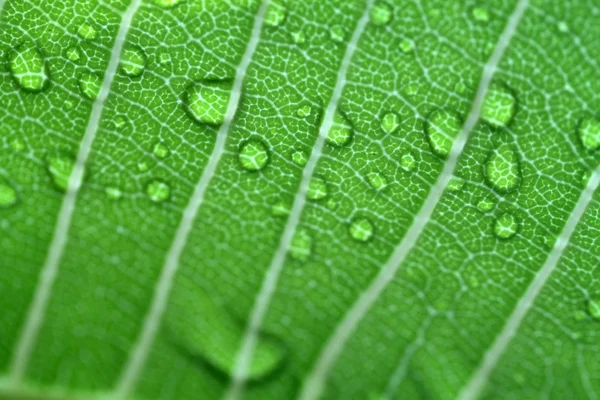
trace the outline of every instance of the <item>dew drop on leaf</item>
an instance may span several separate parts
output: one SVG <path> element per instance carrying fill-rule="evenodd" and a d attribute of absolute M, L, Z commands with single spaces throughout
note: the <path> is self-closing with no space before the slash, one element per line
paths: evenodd
<path fill-rule="evenodd" d="M 264 22 L 266 25 L 274 27 L 278 26 L 284 22 L 287 13 L 287 9 L 281 4 L 277 2 L 271 2 L 267 10 Z"/>
<path fill-rule="evenodd" d="M 261 141 L 253 139 L 245 143 L 241 148 L 239 154 L 239 160 L 243 168 L 249 171 L 257 171 L 263 169 L 267 164 L 269 160 L 269 156 L 267 148 Z"/>
<path fill-rule="evenodd" d="M 395 113 L 391 112 L 384 115 L 381 121 L 381 127 L 384 132 L 388 134 L 393 132 L 396 131 L 400 124 L 400 119 L 398 115 Z"/>
<path fill-rule="evenodd" d="M 371 187 L 376 190 L 381 190 L 385 188 L 388 184 L 387 178 L 382 174 L 378 172 L 372 172 L 367 175 L 367 179 Z"/>
<path fill-rule="evenodd" d="M 429 116 L 426 126 L 426 133 L 430 146 L 435 154 L 442 157 L 446 157 L 449 153 L 453 144 L 453 140 L 459 135 L 461 128 L 461 121 L 457 114 L 444 109 L 440 109 L 432 112 Z"/>
<path fill-rule="evenodd" d="M 334 146 L 343 146 L 347 144 L 351 141 L 353 134 L 352 127 L 347 119 L 343 115 L 338 112 L 335 112 L 333 123 L 329 131 L 326 139 L 328 143 Z"/>
<path fill-rule="evenodd" d="M 412 40 L 405 38 L 400 42 L 400 47 L 401 51 L 405 53 L 409 53 L 413 51 L 414 49 L 414 43 Z"/>
<path fill-rule="evenodd" d="M 295 164 L 302 167 L 306 165 L 308 161 L 308 155 L 303 151 L 295 151 L 292 155 L 292 159 Z"/>
<path fill-rule="evenodd" d="M 181 2 L 183 0 L 154 0 L 154 3 L 160 7 L 163 8 L 169 8 L 173 7 Z"/>
<path fill-rule="evenodd" d="M 569 31 L 569 27 L 568 24 L 563 21 L 560 21 L 557 26 L 559 31 L 559 32 L 563 33 L 567 33 Z"/>
<path fill-rule="evenodd" d="M 371 10 L 370 15 L 370 20 L 373 24 L 377 26 L 381 26 L 387 24 L 391 20 L 392 14 L 392 9 L 387 3 L 381 2 L 374 6 Z"/>
<path fill-rule="evenodd" d="M 140 75 L 143 71 L 145 67 L 147 59 L 145 54 L 139 47 L 135 46 L 131 46 L 123 50 L 123 53 L 121 57 L 120 64 L 121 71 L 126 75 L 132 77 L 136 77 Z"/>
<path fill-rule="evenodd" d="M 60 156 L 56 156 L 48 158 L 47 165 L 48 171 L 55 185 L 64 192 L 68 187 L 69 180 L 74 165 L 74 161 L 71 157 L 62 155 Z"/>
<path fill-rule="evenodd" d="M 230 96 L 230 92 L 222 85 L 215 83 L 198 83 L 189 87 L 186 94 L 187 107 L 193 118 L 201 123 L 215 125 L 220 125 L 224 121 Z"/>
<path fill-rule="evenodd" d="M 403 154 L 400 160 L 400 164 L 402 168 L 406 171 L 412 171 L 415 169 L 416 165 L 416 159 L 414 155 L 410 152 L 406 152 L 408 153 Z"/>
<path fill-rule="evenodd" d="M 115 187 L 108 187 L 106 188 L 105 189 L 105 194 L 106 194 L 108 198 L 115 200 L 116 200 L 122 197 L 122 193 L 121 190 Z"/>
<path fill-rule="evenodd" d="M 95 39 L 97 37 L 97 33 L 96 29 L 92 26 L 88 24 L 83 24 L 79 27 L 78 32 L 78 34 L 82 39 L 91 40 Z"/>
<path fill-rule="evenodd" d="M 153 153 L 157 158 L 162 159 L 166 158 L 170 153 L 169 149 L 163 144 L 159 142 L 154 145 L 153 149 Z"/>
<path fill-rule="evenodd" d="M 291 32 L 292 41 L 296 44 L 301 44 L 305 43 L 306 39 L 306 36 L 303 31 L 297 31 L 292 33 Z"/>
<path fill-rule="evenodd" d="M 73 110 L 75 106 L 75 102 L 71 100 L 66 100 L 64 103 L 64 109 L 68 111 Z"/>
<path fill-rule="evenodd" d="M 34 92 L 38 92 L 42 90 L 49 78 L 46 66 L 45 61 L 39 50 L 32 44 L 23 44 L 9 53 L 9 65 L 12 77 L 23 89 Z"/>
<path fill-rule="evenodd" d="M 518 224 L 516 218 L 511 214 L 504 214 L 497 218 L 494 224 L 494 234 L 499 238 L 503 239 L 507 239 L 515 235 L 518 229 Z"/>
<path fill-rule="evenodd" d="M 363 217 L 359 217 L 352 220 L 350 224 L 349 231 L 350 234 L 353 239 L 360 242 L 365 242 L 369 240 L 373 236 L 374 228 L 372 223 L 368 219 Z"/>
<path fill-rule="evenodd" d="M 66 54 L 68 59 L 74 62 L 76 62 L 80 60 L 81 56 L 80 52 L 77 47 L 76 47 L 73 46 L 68 48 Z"/>
<path fill-rule="evenodd" d="M 336 43 L 340 43 L 344 41 L 345 37 L 345 33 L 343 27 L 339 25 L 335 25 L 330 29 L 329 34 L 331 40 Z"/>
<path fill-rule="evenodd" d="M 311 179 L 307 191 L 307 195 L 308 199 L 313 200 L 318 200 L 322 199 L 326 197 L 328 193 L 327 186 L 326 182 L 321 178 L 316 177 Z"/>
<path fill-rule="evenodd" d="M 11 186 L 9 184 L 0 182 L 0 207 L 5 208 L 3 207 L 8 207 L 14 205 L 17 201 L 17 193 L 15 189 Z"/>
<path fill-rule="evenodd" d="M 489 197 L 484 197 L 484 198 L 480 200 L 477 204 L 477 208 L 482 212 L 488 212 L 492 210 L 494 206 L 494 204 L 493 200 Z"/>
<path fill-rule="evenodd" d="M 144 172 L 148 170 L 149 169 L 149 165 L 147 161 L 139 161 L 137 164 L 137 168 L 139 172 Z"/>
<path fill-rule="evenodd" d="M 485 22 L 489 21 L 489 14 L 488 10 L 480 7 L 476 7 L 478 8 L 474 8 L 472 14 L 476 21 Z"/>
<path fill-rule="evenodd" d="M 167 65 L 171 63 L 171 57 L 169 53 L 167 52 L 161 52 L 158 57 L 159 61 L 160 64 L 164 66 Z"/>
<path fill-rule="evenodd" d="M 126 121 L 124 117 L 120 115 L 114 118 L 113 122 L 116 128 L 122 128 L 125 124 Z"/>
<path fill-rule="evenodd" d="M 592 117 L 585 117 L 580 123 L 578 129 L 579 138 L 586 149 L 591 150 L 595 150 L 600 148 L 600 120 Z"/>
<path fill-rule="evenodd" d="M 278 201 L 278 202 L 273 205 L 272 204 L 271 211 L 272 215 L 277 216 L 284 216 L 289 214 L 290 210 L 289 206 L 286 202 L 282 201 Z"/>
<path fill-rule="evenodd" d="M 461 189 L 462 189 L 464 185 L 464 181 L 460 178 L 456 177 L 452 177 L 448 183 L 447 187 L 446 189 L 450 192 L 457 192 Z"/>
<path fill-rule="evenodd" d="M 591 299 L 588 304 L 588 311 L 591 316 L 595 319 L 600 320 L 600 299 L 596 298 L 597 299 Z"/>
<path fill-rule="evenodd" d="M 99 94 L 101 86 L 101 79 L 98 75 L 93 73 L 88 72 L 81 75 L 79 82 L 79 87 L 84 96 L 91 100 L 95 100 Z"/>
<path fill-rule="evenodd" d="M 312 109 L 310 106 L 306 105 L 304 105 L 297 110 L 297 115 L 300 117 L 305 117 L 309 116 L 312 110 Z"/>
<path fill-rule="evenodd" d="M 483 120 L 493 127 L 501 127 L 505 126 L 510 122 L 514 115 L 516 107 L 516 101 L 514 95 L 510 89 L 503 84 L 497 83 L 493 83 L 489 89 L 482 106 L 481 116 Z"/>
<path fill-rule="evenodd" d="M 504 144 L 492 151 L 485 166 L 485 177 L 491 186 L 498 191 L 503 193 L 508 192 L 516 188 L 520 181 L 520 172 L 517 154 L 509 144 Z"/>
<path fill-rule="evenodd" d="M 146 193 L 150 199 L 154 202 L 162 202 L 166 200 L 170 197 L 170 186 L 166 183 L 159 180 L 153 180 L 147 185 L 146 189 Z"/>
<path fill-rule="evenodd" d="M 291 257 L 299 261 L 306 261 L 310 256 L 312 252 L 313 240 L 309 233 L 306 229 L 298 229 L 294 235 L 289 250 Z"/>

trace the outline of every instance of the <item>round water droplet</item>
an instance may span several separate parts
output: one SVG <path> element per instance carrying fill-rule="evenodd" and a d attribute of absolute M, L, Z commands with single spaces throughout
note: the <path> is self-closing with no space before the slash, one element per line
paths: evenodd
<path fill-rule="evenodd" d="M 485 197 L 478 202 L 477 207 L 480 211 L 484 212 L 488 212 L 492 210 L 494 206 L 494 203 L 491 197 Z"/>
<path fill-rule="evenodd" d="M 588 311 L 591 316 L 595 319 L 596 319 L 600 320 L 600 299 L 596 298 L 597 299 L 591 299 L 588 304 Z"/>
<path fill-rule="evenodd" d="M 280 201 L 276 203 L 271 207 L 271 211 L 272 215 L 277 216 L 284 216 L 288 215 L 290 211 L 290 207 L 287 203 L 283 201 Z"/>
<path fill-rule="evenodd" d="M 503 239 L 507 239 L 515 235 L 518 229 L 518 224 L 516 218 L 511 214 L 504 214 L 497 219 L 496 220 L 494 226 L 494 232 L 497 237 Z"/>
<path fill-rule="evenodd" d="M 126 75 L 132 77 L 136 77 L 140 75 L 143 71 L 145 67 L 147 59 L 145 54 L 139 47 L 135 46 L 131 46 L 123 50 L 120 63 L 120 67 L 122 72 Z"/>
<path fill-rule="evenodd" d="M 413 51 L 415 46 L 413 41 L 409 39 L 405 38 L 400 42 L 400 48 L 402 52 L 407 53 L 411 52 Z"/>
<path fill-rule="evenodd" d="M 335 25 L 330 29 L 329 34 L 331 40 L 336 43 L 340 43 L 344 41 L 345 37 L 345 32 L 343 27 L 339 25 Z"/>
<path fill-rule="evenodd" d="M 322 199 L 326 197 L 328 193 L 327 186 L 326 182 L 322 179 L 316 177 L 311 179 L 307 191 L 307 195 L 308 199 L 314 200 L 318 200 Z"/>
<path fill-rule="evenodd" d="M 167 157 L 170 153 L 169 149 L 163 144 L 159 142 L 154 145 L 153 150 L 153 154 L 158 158 L 163 159 Z"/>
<path fill-rule="evenodd" d="M 439 109 L 432 112 L 429 117 L 426 126 L 426 134 L 432 149 L 436 154 L 442 157 L 446 157 L 449 153 L 452 147 L 454 139 L 457 137 L 461 129 L 461 121 L 457 114 L 443 109 Z"/>
<path fill-rule="evenodd" d="M 91 100 L 95 100 L 99 94 L 101 87 L 102 79 L 97 75 L 93 73 L 83 73 L 79 81 L 79 86 L 81 91 L 87 98 Z"/>
<path fill-rule="evenodd" d="M 578 129 L 579 138 L 586 149 L 591 150 L 595 150 L 600 148 L 600 120 L 592 117 L 585 117 L 580 123 Z"/>
<path fill-rule="evenodd" d="M 139 161 L 137 164 L 137 168 L 139 172 L 144 172 L 148 170 L 149 168 L 149 163 L 146 161 Z"/>
<path fill-rule="evenodd" d="M 416 165 L 417 164 L 416 159 L 412 153 L 410 152 L 409 152 L 404 154 L 401 158 L 400 163 L 402 168 L 406 171 L 412 171 L 415 169 Z"/>
<path fill-rule="evenodd" d="M 414 96 L 418 91 L 418 85 L 416 84 L 410 84 L 406 86 L 405 86 L 403 90 L 403 93 L 408 96 Z"/>
<path fill-rule="evenodd" d="M 510 145 L 504 144 L 492 151 L 485 167 L 485 175 L 487 180 L 492 187 L 498 191 L 503 193 L 508 192 L 516 188 L 520 181 L 520 171 L 517 154 Z"/>
<path fill-rule="evenodd" d="M 243 168 L 249 171 L 257 171 L 263 169 L 267 164 L 269 160 L 269 156 L 267 148 L 263 143 L 257 140 L 250 140 L 241 147 L 239 154 L 239 160 Z"/>
<path fill-rule="evenodd" d="M 374 6 L 371 10 L 370 15 L 370 20 L 373 24 L 377 26 L 381 26 L 387 24 L 391 20 L 392 16 L 392 8 L 387 3 L 381 2 Z"/>
<path fill-rule="evenodd" d="M 463 188 L 464 184 L 464 180 L 460 178 L 456 177 L 452 177 L 448 183 L 447 187 L 446 189 L 450 192 L 456 192 Z"/>
<path fill-rule="evenodd" d="M 154 3 L 160 7 L 163 8 L 169 8 L 173 7 L 181 2 L 183 0 L 154 0 Z"/>
<path fill-rule="evenodd" d="M 340 113 L 336 112 L 334 116 L 333 123 L 329 131 L 326 139 L 329 144 L 336 146 L 343 146 L 347 144 L 351 141 L 353 134 L 352 127 L 347 119 Z"/>
<path fill-rule="evenodd" d="M 114 200 L 118 199 L 122 197 L 122 193 L 121 190 L 115 187 L 109 187 L 105 188 L 105 193 L 109 198 Z"/>
<path fill-rule="evenodd" d="M 153 180 L 147 185 L 146 189 L 146 193 L 150 199 L 154 202 L 162 202 L 166 200 L 170 197 L 170 186 L 166 183 L 159 180 Z"/>
<path fill-rule="evenodd" d="M 119 115 L 114 118 L 113 122 L 116 128 L 122 128 L 125 124 L 126 120 L 123 116 Z"/>
<path fill-rule="evenodd" d="M 66 54 L 68 59 L 74 62 L 76 62 L 80 60 L 81 56 L 81 54 L 77 47 L 70 47 L 69 49 L 68 47 Z"/>
<path fill-rule="evenodd" d="M 400 124 L 400 117 L 395 113 L 391 112 L 384 115 L 381 121 L 381 127 L 384 132 L 388 134 L 393 132 L 396 131 Z"/>
<path fill-rule="evenodd" d="M 376 190 L 381 190 L 385 188 L 388 184 L 387 178 L 382 174 L 377 172 L 372 172 L 367 175 L 367 179 L 370 185 L 370 186 Z"/>
<path fill-rule="evenodd" d="M 360 242 L 365 242 L 369 240 L 373 236 L 374 228 L 372 223 L 366 218 L 359 217 L 352 220 L 349 228 L 349 232 L 352 238 Z"/>
<path fill-rule="evenodd" d="M 313 240 L 308 231 L 304 229 L 299 229 L 295 234 L 292 240 L 291 246 L 289 251 L 291 256 L 295 259 L 299 261 L 306 261 L 310 257 L 312 250 Z"/>
<path fill-rule="evenodd" d="M 47 164 L 48 171 L 55 185 L 60 189 L 64 191 L 68 189 L 69 180 L 74 165 L 74 161 L 71 157 L 65 156 L 56 156 L 48 159 Z"/>
<path fill-rule="evenodd" d="M 17 192 L 13 187 L 6 183 L 0 183 L 0 207 L 5 208 L 3 207 L 8 207 L 14 205 L 17 201 Z"/>
<path fill-rule="evenodd" d="M 302 167 L 306 165 L 308 161 L 308 155 L 303 151 L 295 151 L 292 155 L 292 159 L 294 163 Z"/>
<path fill-rule="evenodd" d="M 489 21 L 489 13 L 486 9 L 479 7 L 475 8 L 474 7 L 472 14 L 476 21 L 485 22 Z"/>
<path fill-rule="evenodd" d="M 514 115 L 516 107 L 516 101 L 513 93 L 507 86 L 497 83 L 493 83 L 489 89 L 482 106 L 481 116 L 483 120 L 493 127 L 501 127 L 505 126 L 510 122 Z"/>
<path fill-rule="evenodd" d="M 309 116 L 312 110 L 310 106 L 306 105 L 304 105 L 297 110 L 297 115 L 300 117 L 305 117 Z"/>
<path fill-rule="evenodd" d="M 71 100 L 66 100 L 64 103 L 64 109 L 68 111 L 73 110 L 75 106 L 75 102 Z"/>
<path fill-rule="evenodd" d="M 278 26 L 283 23 L 286 17 L 287 10 L 284 6 L 277 2 L 271 2 L 267 10 L 264 22 L 266 25 L 274 27 Z"/>
<path fill-rule="evenodd" d="M 301 31 L 297 31 L 292 33 L 291 34 L 292 39 L 295 44 L 300 44 L 305 43 L 306 39 L 305 33 Z"/>
<path fill-rule="evenodd" d="M 91 40 L 95 39 L 97 37 L 97 33 L 96 29 L 92 26 L 88 24 L 83 24 L 79 27 L 78 32 L 78 34 L 82 39 Z"/>
<path fill-rule="evenodd" d="M 212 82 L 208 83 L 198 83 L 189 87 L 186 94 L 187 106 L 189 111 L 194 119 L 201 123 L 216 125 L 220 125 L 224 121 L 230 96 L 230 91 L 222 84 Z"/>
<path fill-rule="evenodd" d="M 18 47 L 9 53 L 9 65 L 12 77 L 23 89 L 34 92 L 39 92 L 44 88 L 49 78 L 46 66 L 45 61 L 40 52 L 33 44 L 25 44 Z"/>
<path fill-rule="evenodd" d="M 569 27 L 568 24 L 563 21 L 560 21 L 557 26 L 559 31 L 559 32 L 563 33 L 567 33 L 569 31 Z"/>

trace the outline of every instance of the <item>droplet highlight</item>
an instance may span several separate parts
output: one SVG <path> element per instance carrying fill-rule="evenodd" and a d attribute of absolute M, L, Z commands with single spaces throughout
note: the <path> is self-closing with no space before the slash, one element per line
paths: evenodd
<path fill-rule="evenodd" d="M 352 238 L 357 241 L 361 242 L 365 242 L 369 240 L 373 236 L 374 228 L 373 224 L 366 218 L 361 217 L 353 219 L 351 223 L 349 228 L 349 232 Z"/>
<path fill-rule="evenodd" d="M 281 4 L 277 2 L 271 2 L 267 11 L 265 17 L 264 23 L 269 26 L 274 27 L 281 25 L 284 21 L 287 15 L 287 11 L 286 7 Z"/>
<path fill-rule="evenodd" d="M 98 96 L 101 88 L 102 79 L 97 75 L 93 73 L 88 72 L 83 74 L 80 78 L 79 83 L 79 87 L 81 91 L 84 96 L 91 100 L 95 100 Z"/>
<path fill-rule="evenodd" d="M 506 239 L 510 238 L 515 235 L 518 229 L 518 223 L 515 217 L 511 214 L 504 214 L 497 218 L 494 224 L 494 233 L 498 238 L 502 239 Z"/>
<path fill-rule="evenodd" d="M 318 200 L 322 199 L 326 197 L 328 193 L 326 181 L 321 178 L 316 177 L 311 179 L 307 191 L 307 198 L 311 200 Z"/>
<path fill-rule="evenodd" d="M 25 90 L 33 92 L 39 92 L 44 88 L 49 78 L 44 58 L 38 49 L 32 44 L 25 44 L 18 47 L 9 53 L 9 67 L 12 76 L 19 86 Z"/>
<path fill-rule="evenodd" d="M 204 82 L 195 84 L 189 87 L 186 94 L 187 107 L 190 113 L 195 120 L 201 123 L 213 125 L 221 125 L 224 121 L 230 96 L 230 91 L 223 84 L 215 82 Z"/>
<path fill-rule="evenodd" d="M 485 167 L 485 175 L 486 179 L 491 186 L 499 192 L 504 193 L 514 190 L 519 185 L 520 179 L 520 171 L 517 154 L 509 144 L 504 144 L 491 152 Z"/>
<path fill-rule="evenodd" d="M 269 160 L 269 156 L 267 148 L 261 141 L 253 139 L 244 144 L 241 148 L 239 154 L 239 160 L 243 168 L 249 171 L 258 171 L 264 168 L 267 164 Z"/>
<path fill-rule="evenodd" d="M 345 32 L 343 27 L 339 25 L 335 25 L 330 29 L 329 34 L 331 40 L 336 43 L 341 43 L 344 41 L 345 37 Z"/>
<path fill-rule="evenodd" d="M 390 22 L 392 15 L 392 8 L 387 3 L 381 2 L 375 5 L 371 10 L 370 15 L 370 20 L 374 25 L 378 26 L 382 26 Z"/>
<path fill-rule="evenodd" d="M 47 159 L 47 165 L 48 171 L 55 185 L 62 191 L 66 191 L 68 187 L 70 177 L 74 166 L 74 161 L 72 157 L 66 156 L 57 156 Z"/>
<path fill-rule="evenodd" d="M 130 77 L 136 77 L 142 74 L 146 64 L 147 60 L 146 56 L 143 51 L 139 47 L 135 46 L 131 46 L 123 50 L 120 62 L 120 68 L 122 72 L 126 75 Z"/>
<path fill-rule="evenodd" d="M 578 129 L 578 134 L 581 141 L 584 147 L 589 150 L 595 150 L 600 148 L 600 120 L 592 117 L 585 117 L 580 123 Z"/>
<path fill-rule="evenodd" d="M 329 131 L 326 139 L 327 143 L 337 147 L 343 146 L 347 144 L 351 141 L 353 134 L 353 130 L 351 125 L 347 119 L 340 113 L 336 111 L 334 118 L 333 123 Z"/>
<path fill-rule="evenodd" d="M 481 118 L 490 125 L 496 128 L 506 126 L 511 121 L 514 115 L 516 107 L 516 101 L 513 93 L 505 84 L 495 83 L 490 86 L 482 107 Z"/>
<path fill-rule="evenodd" d="M 410 152 L 403 154 L 400 160 L 400 164 L 403 169 L 408 172 L 413 171 L 416 167 L 417 162 L 415 156 Z"/>
<path fill-rule="evenodd" d="M 387 134 L 389 134 L 395 132 L 398 128 L 400 124 L 400 117 L 395 113 L 391 112 L 384 115 L 381 121 L 381 129 Z"/>
<path fill-rule="evenodd" d="M 83 24 L 79 27 L 78 32 L 78 34 L 82 39 L 91 40 L 95 39 L 97 37 L 97 33 L 96 29 L 92 26 L 88 24 Z"/>
<path fill-rule="evenodd" d="M 294 235 L 289 251 L 290 255 L 295 259 L 302 262 L 307 261 L 310 256 L 312 252 L 313 240 L 309 232 L 305 229 L 298 229 Z"/>
<path fill-rule="evenodd" d="M 426 133 L 430 146 L 435 154 L 442 157 L 446 157 L 452 149 L 453 142 L 460 132 L 462 125 L 461 121 L 456 113 L 443 109 L 439 109 L 431 113 L 426 124 Z"/>
<path fill-rule="evenodd" d="M 372 172 L 367 175 L 367 179 L 371 187 L 376 190 L 383 190 L 388 185 L 388 181 L 386 177 L 381 173 L 377 172 Z"/>
<path fill-rule="evenodd" d="M 11 186 L 9 184 L 0 182 L 0 208 L 5 208 L 14 205 L 17 201 L 17 193 L 15 189 Z"/>
<path fill-rule="evenodd" d="M 153 153 L 157 158 L 162 159 L 166 158 L 170 153 L 169 149 L 162 143 L 158 142 L 160 143 L 156 143 L 153 147 Z"/>
<path fill-rule="evenodd" d="M 168 184 L 159 180 L 153 180 L 147 185 L 146 189 L 146 193 L 149 199 L 154 202 L 162 202 L 166 200 L 170 197 L 170 193 L 171 189 Z"/>

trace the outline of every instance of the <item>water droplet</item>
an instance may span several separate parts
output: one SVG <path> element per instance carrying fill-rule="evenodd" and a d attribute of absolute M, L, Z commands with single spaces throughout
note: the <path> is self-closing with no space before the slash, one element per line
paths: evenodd
<path fill-rule="evenodd" d="M 416 159 L 412 153 L 410 152 L 406 152 L 401 158 L 400 163 L 402 168 L 406 171 L 412 171 L 415 169 L 416 165 Z"/>
<path fill-rule="evenodd" d="M 343 27 L 339 25 L 335 25 L 330 29 L 329 34 L 331 40 L 336 43 L 340 43 L 344 41 L 345 37 L 345 32 Z"/>
<path fill-rule="evenodd" d="M 66 100 L 64 103 L 64 109 L 68 111 L 73 110 L 75 107 L 75 102 L 71 100 Z"/>
<path fill-rule="evenodd" d="M 569 31 L 569 27 L 568 24 L 563 21 L 560 21 L 557 26 L 559 31 L 559 32 L 563 33 L 567 33 Z"/>
<path fill-rule="evenodd" d="M 181 2 L 183 0 L 154 0 L 154 3 L 160 7 L 165 8 L 169 8 L 173 7 Z"/>
<path fill-rule="evenodd" d="M 426 126 L 426 133 L 432 150 L 438 155 L 442 157 L 446 157 L 452 148 L 453 141 L 458 135 L 461 129 L 461 121 L 457 114 L 443 109 L 439 109 L 432 112 L 429 117 Z"/>
<path fill-rule="evenodd" d="M 595 150 L 600 148 L 600 120 L 592 117 L 585 117 L 580 123 L 578 129 L 579 136 L 582 143 L 586 149 L 591 150 Z"/>
<path fill-rule="evenodd" d="M 10 144 L 11 148 L 16 151 L 20 151 L 24 150 L 25 146 L 23 142 L 22 141 L 18 139 L 15 139 L 10 142 Z"/>
<path fill-rule="evenodd" d="M 403 93 L 407 96 L 414 96 L 418 91 L 418 85 L 413 83 L 408 85 L 403 89 Z"/>
<path fill-rule="evenodd" d="M 297 110 L 297 115 L 300 117 L 305 117 L 309 116 L 312 110 L 310 106 L 306 105 L 304 105 Z"/>
<path fill-rule="evenodd" d="M 352 220 L 349 228 L 349 232 L 352 238 L 360 242 L 365 242 L 369 240 L 373 235 L 374 228 L 373 225 L 367 218 L 360 217 Z"/>
<path fill-rule="evenodd" d="M 484 212 L 488 212 L 492 210 L 494 206 L 494 203 L 491 197 L 486 197 L 482 199 L 477 203 L 477 207 L 480 211 Z"/>
<path fill-rule="evenodd" d="M 119 115 L 114 118 L 113 122 L 116 128 L 122 128 L 125 124 L 126 120 L 123 116 Z"/>
<path fill-rule="evenodd" d="M 396 131 L 400 124 L 400 117 L 395 113 L 391 112 L 386 114 L 385 114 L 381 121 L 381 127 L 384 132 L 388 134 L 393 132 Z"/>
<path fill-rule="evenodd" d="M 493 83 L 489 89 L 482 106 L 481 116 L 483 120 L 493 127 L 501 127 L 505 126 L 510 122 L 514 115 L 516 107 L 516 101 L 514 95 L 510 89 L 503 84 L 497 83 Z"/>
<path fill-rule="evenodd" d="M 299 261 L 306 261 L 310 257 L 312 250 L 313 240 L 308 231 L 304 229 L 299 229 L 294 235 L 289 251 L 291 256 L 295 259 Z"/>
<path fill-rule="evenodd" d="M 102 80 L 99 76 L 93 73 L 83 73 L 79 81 L 79 86 L 81 91 L 87 98 L 91 100 L 95 100 L 99 94 L 101 86 Z"/>
<path fill-rule="evenodd" d="M 170 64 L 171 62 L 171 55 L 167 52 L 161 52 L 159 55 L 159 63 L 164 66 Z"/>
<path fill-rule="evenodd" d="M 468 280 L 468 283 L 469 287 L 474 288 L 475 288 L 479 287 L 480 283 L 477 277 L 473 276 L 470 276 Z"/>
<path fill-rule="evenodd" d="M 405 38 L 400 42 L 400 48 L 402 52 L 407 53 L 411 52 L 413 51 L 415 46 L 413 41 L 409 39 Z"/>
<path fill-rule="evenodd" d="M 267 164 L 269 160 L 269 155 L 266 146 L 261 142 L 257 140 L 250 140 L 241 147 L 239 154 L 239 160 L 243 168 L 249 171 L 257 171 L 263 169 Z"/>
<path fill-rule="evenodd" d="M 377 26 L 381 26 L 387 24 L 391 20 L 392 14 L 392 9 L 387 3 L 380 2 L 374 6 L 371 10 L 370 15 L 370 20 L 373 24 Z"/>
<path fill-rule="evenodd" d="M 385 188 L 388 184 L 387 178 L 382 174 L 377 172 L 372 172 L 367 175 L 367 179 L 370 185 L 370 186 L 376 190 L 381 190 Z"/>
<path fill-rule="evenodd" d="M 305 43 L 306 39 L 306 37 L 303 31 L 292 32 L 291 35 L 292 39 L 295 44 L 301 44 Z"/>
<path fill-rule="evenodd" d="M 306 165 L 308 161 L 308 155 L 303 151 L 295 151 L 292 155 L 292 159 L 295 164 L 302 167 Z"/>
<path fill-rule="evenodd" d="M 108 187 L 106 188 L 105 189 L 105 194 L 111 199 L 116 200 L 122 197 L 122 193 L 121 190 L 115 187 Z"/>
<path fill-rule="evenodd" d="M 48 171 L 54 183 L 57 187 L 63 191 L 67 190 L 70 176 L 74 165 L 74 161 L 71 157 L 62 155 L 49 158 L 47 164 Z"/>
<path fill-rule="evenodd" d="M 290 207 L 287 203 L 283 201 L 280 201 L 271 206 L 271 211 L 272 215 L 277 216 L 284 216 L 288 215 L 290 211 Z"/>
<path fill-rule="evenodd" d="M 338 206 L 337 201 L 332 198 L 330 198 L 327 200 L 326 207 L 331 210 L 335 210 L 337 207 Z"/>
<path fill-rule="evenodd" d="M 207 82 L 205 83 L 198 83 L 189 87 L 186 94 L 187 106 L 189 111 L 194 119 L 201 123 L 216 125 L 220 125 L 224 121 L 230 96 L 230 93 L 223 83 L 215 82 Z"/>
<path fill-rule="evenodd" d="M 497 218 L 494 225 L 494 232 L 497 237 L 503 239 L 507 239 L 515 235 L 518 229 L 518 224 L 516 218 L 511 214 L 504 214 Z"/>
<path fill-rule="evenodd" d="M 335 112 L 333 123 L 329 131 L 326 139 L 329 144 L 336 146 L 342 146 L 348 144 L 352 138 L 353 132 L 352 127 L 347 119 L 343 115 L 338 112 Z"/>
<path fill-rule="evenodd" d="M 159 180 L 153 180 L 147 185 L 146 189 L 146 193 L 150 199 L 154 202 L 162 202 L 166 200 L 170 197 L 170 186 L 166 183 Z"/>
<path fill-rule="evenodd" d="M 14 205 L 17 201 L 17 192 L 13 187 L 6 183 L 0 183 L 0 207 L 8 207 Z"/>
<path fill-rule="evenodd" d="M 159 142 L 154 145 L 153 149 L 153 153 L 157 158 L 162 159 L 166 158 L 170 153 L 169 149 L 163 144 Z"/>
<path fill-rule="evenodd" d="M 137 164 L 137 168 L 139 172 L 145 172 L 149 169 L 149 165 L 147 161 L 139 161 Z"/>
<path fill-rule="evenodd" d="M 79 27 L 78 32 L 78 34 L 82 39 L 91 40 L 95 39 L 97 37 L 97 33 L 96 29 L 92 26 L 88 24 L 83 24 Z"/>
<path fill-rule="evenodd" d="M 132 46 L 123 50 L 123 53 L 121 57 L 120 66 L 122 72 L 126 75 L 132 77 L 136 77 L 140 75 L 143 71 L 145 67 L 147 59 L 143 51 L 137 46 Z"/>
<path fill-rule="evenodd" d="M 486 22 L 489 21 L 489 14 L 488 10 L 478 7 L 473 9 L 472 14 L 476 21 Z"/>
<path fill-rule="evenodd" d="M 74 62 L 76 62 L 80 60 L 81 56 L 81 54 L 77 47 L 69 47 L 67 50 L 66 54 L 68 59 Z"/>
<path fill-rule="evenodd" d="M 316 177 L 311 179 L 308 187 L 307 194 L 308 199 L 313 200 L 318 200 L 322 199 L 326 197 L 328 193 L 327 186 L 326 182 L 322 179 Z"/>
<path fill-rule="evenodd" d="M 279 26 L 285 20 L 287 12 L 286 8 L 278 2 L 271 2 L 267 11 L 264 22 L 266 25 L 274 27 Z"/>
<path fill-rule="evenodd" d="M 464 185 L 464 181 L 460 178 L 456 177 L 452 177 L 448 183 L 447 187 L 446 189 L 450 192 L 457 192 L 462 189 Z"/>
<path fill-rule="evenodd" d="M 600 320 L 600 299 L 596 298 L 597 299 L 590 299 L 589 303 L 588 304 L 588 311 L 591 316 L 595 319 L 596 319 Z"/>
<path fill-rule="evenodd" d="M 487 180 L 493 188 L 502 193 L 508 192 L 516 188 L 520 181 L 520 172 L 517 154 L 509 144 L 504 144 L 492 151 L 485 167 L 485 175 Z"/>
<path fill-rule="evenodd" d="M 49 78 L 45 61 L 40 52 L 33 44 L 23 44 L 9 53 L 9 65 L 12 76 L 15 80 L 23 89 L 34 92 L 38 92 L 43 89 Z"/>

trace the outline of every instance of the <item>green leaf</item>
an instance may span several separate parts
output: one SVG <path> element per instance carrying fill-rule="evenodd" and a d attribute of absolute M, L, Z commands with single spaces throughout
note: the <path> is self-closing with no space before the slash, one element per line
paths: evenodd
<path fill-rule="evenodd" d="M 599 7 L 591 0 L 499 0 L 494 2 L 451 0 L 240 0 L 218 1 L 182 0 L 0 0 L 0 363 L 0 398 L 17 399 L 217 399 L 416 399 L 595 398 L 599 396 L 600 281 L 598 275 L 600 236 L 600 42 Z"/>

